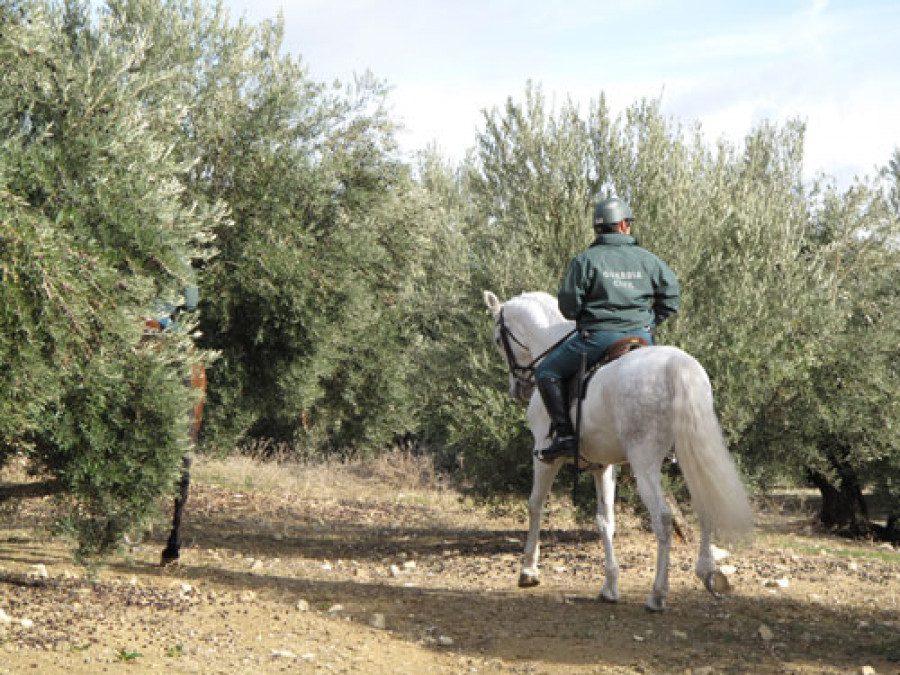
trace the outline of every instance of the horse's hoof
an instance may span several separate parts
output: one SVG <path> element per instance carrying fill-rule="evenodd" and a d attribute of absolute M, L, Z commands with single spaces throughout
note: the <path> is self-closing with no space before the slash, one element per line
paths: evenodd
<path fill-rule="evenodd" d="M 725 575 L 719 571 L 715 571 L 708 574 L 704 580 L 704 584 L 707 590 L 716 598 L 720 599 L 726 594 L 731 592 L 732 588 L 730 583 Z"/>
<path fill-rule="evenodd" d="M 161 557 L 160 566 L 163 567 L 168 567 L 177 564 L 180 558 L 180 551 L 174 550 L 165 549 L 162 553 Z"/>
<path fill-rule="evenodd" d="M 538 586 L 540 582 L 538 577 L 536 576 L 526 574 L 522 573 L 518 580 L 518 586 L 521 588 L 532 588 Z"/>
<path fill-rule="evenodd" d="M 598 602 L 606 604 L 618 604 L 618 598 L 608 597 L 602 593 L 598 597 Z"/>
<path fill-rule="evenodd" d="M 660 613 L 664 611 L 665 607 L 665 596 L 660 594 L 652 593 L 646 599 L 644 608 L 647 613 Z"/>

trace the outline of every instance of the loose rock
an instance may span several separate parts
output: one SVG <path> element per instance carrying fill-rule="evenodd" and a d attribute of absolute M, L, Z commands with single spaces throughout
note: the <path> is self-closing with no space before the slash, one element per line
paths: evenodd
<path fill-rule="evenodd" d="M 275 649 L 277 650 L 272 650 L 272 656 L 280 658 L 293 659 L 297 658 L 294 653 L 288 650 L 279 650 Z"/>
<path fill-rule="evenodd" d="M 36 564 L 31 566 L 28 576 L 34 578 L 47 579 L 49 576 L 47 568 L 44 564 Z"/>

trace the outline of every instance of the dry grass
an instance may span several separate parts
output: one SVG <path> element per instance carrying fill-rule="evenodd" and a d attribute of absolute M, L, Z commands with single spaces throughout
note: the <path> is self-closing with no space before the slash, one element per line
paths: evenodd
<path fill-rule="evenodd" d="M 433 459 L 398 449 L 367 460 L 319 459 L 311 460 L 295 460 L 283 454 L 267 459 L 251 455 L 237 455 L 220 459 L 197 457 L 192 474 L 200 481 L 234 489 L 273 494 L 291 494 L 300 498 L 340 499 L 352 494 L 361 500 L 378 500 L 395 498 L 399 492 L 408 498 L 426 500 L 430 503 L 457 497 L 445 488 L 445 480 L 435 469 Z"/>

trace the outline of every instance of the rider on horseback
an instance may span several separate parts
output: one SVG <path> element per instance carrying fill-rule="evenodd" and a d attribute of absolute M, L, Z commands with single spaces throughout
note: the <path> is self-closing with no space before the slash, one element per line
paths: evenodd
<path fill-rule="evenodd" d="M 582 354 L 586 354 L 588 368 L 598 362 L 613 343 L 628 336 L 638 336 L 653 344 L 651 330 L 680 308 L 680 290 L 676 276 L 664 262 L 638 245 L 630 230 L 633 216 L 627 203 L 617 197 L 596 202 L 594 213 L 594 227 L 597 237 L 591 246 L 570 262 L 558 298 L 559 309 L 566 318 L 576 321 L 576 332 L 543 360 L 535 370 L 537 387 L 550 417 L 553 443 L 539 454 L 539 458 L 545 462 L 576 455 L 577 443 L 569 412 L 566 382 L 578 370 Z"/>

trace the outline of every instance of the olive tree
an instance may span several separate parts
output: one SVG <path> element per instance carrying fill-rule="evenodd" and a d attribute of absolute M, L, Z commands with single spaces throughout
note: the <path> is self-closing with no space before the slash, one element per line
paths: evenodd
<path fill-rule="evenodd" d="M 152 517 L 157 497 L 171 488 L 188 441 L 187 413 L 192 397 L 181 381 L 196 356 L 185 334 L 150 340 L 143 335 L 144 320 L 161 297 L 177 301 L 197 245 L 214 226 L 219 214 L 187 201 L 181 180 L 188 168 L 173 150 L 181 118 L 179 101 L 164 84 L 164 74 L 144 69 L 147 45 L 144 35 L 123 37 L 95 23 L 86 3 L 33 1 L 6 7 L 0 15 L 0 128 L 0 210 L 2 214 L 2 360 L 6 373 L 3 383 L 2 459 L 23 453 L 34 470 L 51 474 L 62 488 L 63 518 L 87 554 L 114 546 L 124 528 Z"/>

